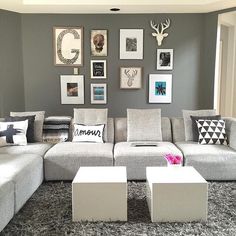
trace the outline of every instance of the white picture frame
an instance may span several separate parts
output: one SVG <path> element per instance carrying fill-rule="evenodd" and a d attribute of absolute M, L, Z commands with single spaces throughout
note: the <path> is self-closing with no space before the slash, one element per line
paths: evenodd
<path fill-rule="evenodd" d="M 157 49 L 157 70 L 173 70 L 173 49 Z"/>
<path fill-rule="evenodd" d="M 61 92 L 61 104 L 84 104 L 84 76 L 82 75 L 62 75 L 60 76 Z"/>
<path fill-rule="evenodd" d="M 142 67 L 120 67 L 120 89 L 141 89 L 142 87 Z"/>
<path fill-rule="evenodd" d="M 143 29 L 120 29 L 120 59 L 143 59 Z"/>
<path fill-rule="evenodd" d="M 92 83 L 91 86 L 91 92 L 90 90 L 91 98 L 91 104 L 106 104 L 107 102 L 107 84 L 105 83 Z"/>
<path fill-rule="evenodd" d="M 106 69 L 106 60 L 91 60 L 90 68 L 91 76 L 92 79 L 106 79 L 107 77 L 106 72 L 107 74 Z"/>
<path fill-rule="evenodd" d="M 98 57 L 107 56 L 108 40 L 107 30 L 101 30 L 95 29 L 97 30 L 91 30 L 91 36 L 90 40 L 91 48 L 91 55 L 94 56 Z"/>
<path fill-rule="evenodd" d="M 83 27 L 53 27 L 53 33 L 54 55 L 54 65 L 57 66 L 82 66 L 83 64 Z"/>
<path fill-rule="evenodd" d="M 149 103 L 171 103 L 172 101 L 172 74 L 150 74 L 149 77 Z"/>

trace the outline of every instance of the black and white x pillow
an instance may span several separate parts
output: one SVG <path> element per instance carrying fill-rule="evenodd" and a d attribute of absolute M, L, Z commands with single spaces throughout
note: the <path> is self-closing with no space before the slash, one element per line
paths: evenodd
<path fill-rule="evenodd" d="M 27 145 L 27 141 L 26 134 L 28 126 L 28 120 L 23 120 L 25 121 L 7 122 L 0 122 L 0 146 L 17 145 Z"/>
<path fill-rule="evenodd" d="M 198 143 L 201 144 L 227 144 L 226 140 L 225 121 L 223 120 L 203 120 L 201 119 L 196 121 L 197 123 L 199 134 L 199 138 Z"/>

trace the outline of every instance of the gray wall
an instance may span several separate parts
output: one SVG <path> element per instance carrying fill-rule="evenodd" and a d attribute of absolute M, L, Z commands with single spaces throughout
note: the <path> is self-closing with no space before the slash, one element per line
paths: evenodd
<path fill-rule="evenodd" d="M 204 76 L 202 70 L 204 63 L 204 40 L 206 37 L 205 23 L 206 19 L 204 14 L 163 14 L 118 15 L 64 15 L 42 14 L 22 14 L 22 21 L 23 54 L 24 68 L 25 94 L 25 110 L 46 110 L 47 115 L 72 115 L 73 107 L 108 107 L 110 116 L 124 116 L 126 113 L 126 108 L 161 108 L 164 116 L 180 116 L 182 109 L 196 109 L 212 106 L 212 81 L 201 83 Z M 73 74 L 73 68 L 63 67 L 55 67 L 53 64 L 52 30 L 53 26 L 84 26 L 84 66 L 80 68 L 80 74 L 85 75 L 85 105 L 60 105 L 60 83 L 59 76 L 62 74 Z M 95 59 L 90 56 L 90 29 L 108 29 L 108 57 L 98 58 L 97 59 L 106 59 L 108 66 L 108 105 L 90 105 L 90 83 L 98 81 L 90 79 L 90 59 Z M 174 67 L 173 71 L 163 72 L 156 70 L 156 53 L 157 45 L 155 39 L 151 36 L 152 30 L 149 24 L 149 20 L 162 21 L 168 16 L 172 21 L 171 27 L 167 30 L 169 35 L 163 42 L 162 48 L 174 48 Z M 119 28 L 144 28 L 144 60 L 119 60 Z M 148 75 L 151 73 L 173 73 L 173 100 L 171 104 L 148 104 Z M 142 66 L 144 70 L 143 77 L 143 88 L 139 90 L 119 90 L 119 66 Z M 208 81 L 213 78 L 207 78 Z"/>
<path fill-rule="evenodd" d="M 9 115 L 9 111 L 18 110 L 24 110 L 25 106 L 24 101 L 24 84 L 22 62 L 22 52 L 21 29 L 21 14 L 0 10 L 0 27 L 1 31 L 0 38 L 0 117 L 7 115 Z"/>

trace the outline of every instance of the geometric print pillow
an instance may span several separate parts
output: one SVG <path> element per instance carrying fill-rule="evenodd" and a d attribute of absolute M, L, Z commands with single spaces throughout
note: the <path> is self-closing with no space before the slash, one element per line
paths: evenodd
<path fill-rule="evenodd" d="M 206 120 L 200 119 L 196 121 L 197 123 L 199 134 L 199 138 L 198 143 L 201 144 L 227 144 L 226 140 L 225 121 L 223 120 Z"/>
<path fill-rule="evenodd" d="M 25 121 L 7 122 L 0 122 L 0 146 L 17 145 L 27 145 L 27 141 L 26 134 L 28 126 L 28 120 L 23 120 Z"/>

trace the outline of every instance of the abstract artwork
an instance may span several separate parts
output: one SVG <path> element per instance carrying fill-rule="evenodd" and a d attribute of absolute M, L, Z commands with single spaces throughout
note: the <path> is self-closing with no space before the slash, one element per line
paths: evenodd
<path fill-rule="evenodd" d="M 172 75 L 170 74 L 150 74 L 149 77 L 149 103 L 171 103 L 172 101 Z"/>
<path fill-rule="evenodd" d="M 83 75 L 62 75 L 60 76 L 61 88 L 61 104 L 84 104 L 84 79 Z"/>
<path fill-rule="evenodd" d="M 107 102 L 107 85 L 105 84 L 91 84 L 91 104 L 106 104 Z"/>

